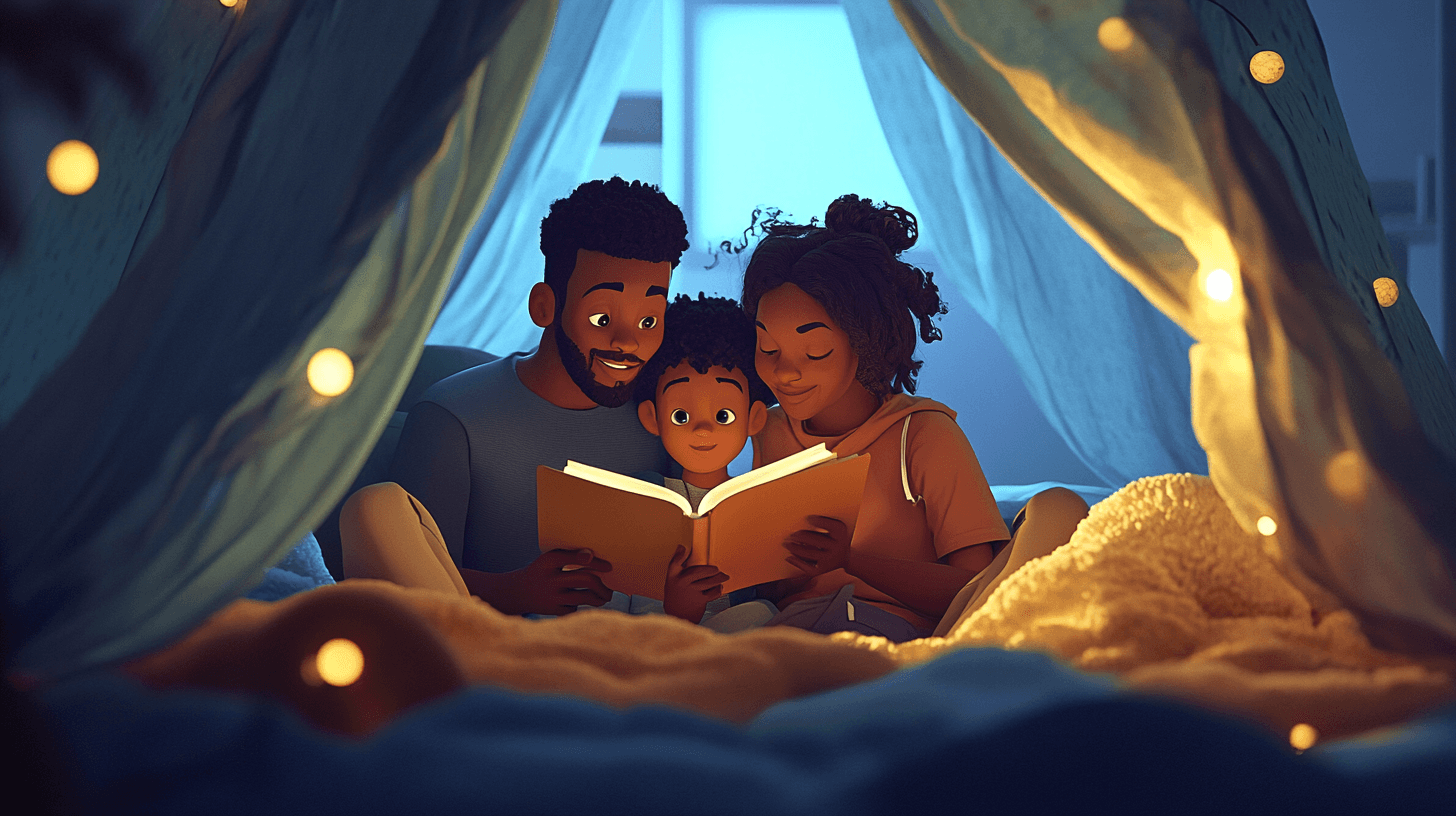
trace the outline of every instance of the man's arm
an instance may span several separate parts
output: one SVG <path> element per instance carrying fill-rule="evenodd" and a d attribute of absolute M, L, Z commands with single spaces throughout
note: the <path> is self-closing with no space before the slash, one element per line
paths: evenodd
<path fill-rule="evenodd" d="M 420 402 L 410 411 L 389 469 L 389 477 L 424 504 L 435 521 L 444 539 L 448 552 L 457 566 L 461 564 L 465 537 L 465 526 L 471 490 L 468 443 L 464 428 L 452 413 L 432 402 Z"/>

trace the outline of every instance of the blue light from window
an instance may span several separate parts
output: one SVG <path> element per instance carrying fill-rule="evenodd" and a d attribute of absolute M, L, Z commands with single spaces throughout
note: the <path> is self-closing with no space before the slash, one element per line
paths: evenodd
<path fill-rule="evenodd" d="M 756 205 L 777 206 L 803 223 L 814 215 L 822 220 L 827 203 L 842 194 L 855 193 L 917 211 L 891 154 L 873 106 L 844 11 L 838 5 L 721 5 L 702 8 L 697 24 L 694 102 L 694 246 L 704 247 L 741 236 Z"/>

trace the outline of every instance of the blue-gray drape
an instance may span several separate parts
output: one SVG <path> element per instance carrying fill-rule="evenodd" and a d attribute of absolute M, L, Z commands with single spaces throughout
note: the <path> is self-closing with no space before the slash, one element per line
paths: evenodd
<path fill-rule="evenodd" d="M 543 279 L 544 261 L 539 247 L 540 225 L 552 202 L 567 195 L 585 178 L 619 95 L 631 51 L 650 5 L 636 0 L 561 0 L 558 18 L 546 56 L 511 149 L 482 218 L 470 232 L 446 300 L 427 340 L 433 344 L 470 346 L 502 355 L 534 346 L 540 331 L 527 316 L 526 303 L 531 286 Z"/>
<path fill-rule="evenodd" d="M 170 642 L 246 590 L 341 497 L 393 410 L 436 311 L 468 228 L 479 216 L 539 66 L 555 13 L 552 0 L 464 3 L 453 0 L 268 0 L 197 21 L 193 2 L 163 3 L 162 19 L 226 26 L 208 73 L 197 74 L 197 57 L 174 44 L 148 51 L 165 92 L 151 129 L 167 162 L 127 164 L 122 153 L 104 158 L 125 180 L 111 188 L 151 204 L 147 216 L 97 239 L 119 243 L 108 255 L 131 262 L 79 341 L 0 430 L 0 506 L 6 627 L 14 669 L 46 678 L 119 661 Z M 321 398 L 308 387 L 304 369 L 314 351 L 340 347 L 354 360 L 354 385 L 340 397 Z M 86 260 L 93 247 L 74 233 L 55 250 Z M 108 123 L 92 120 L 85 138 L 99 142 Z M 41 202 L 51 218 L 64 217 L 63 204 Z M 24 345 L 11 337 L 5 354 L 24 356 Z"/>
<path fill-rule="evenodd" d="M 1016 363 L 1035 402 L 1081 460 L 1112 487 L 1119 487 L 1143 476 L 1176 472 L 1207 473 L 1207 460 L 1190 423 L 1189 336 L 1153 306 L 1070 227 L 1060 213 L 1013 168 L 925 64 L 889 5 L 877 0 L 843 0 L 860 61 L 891 151 L 921 212 L 915 214 L 936 240 L 937 257 L 967 300 L 996 331 Z"/>

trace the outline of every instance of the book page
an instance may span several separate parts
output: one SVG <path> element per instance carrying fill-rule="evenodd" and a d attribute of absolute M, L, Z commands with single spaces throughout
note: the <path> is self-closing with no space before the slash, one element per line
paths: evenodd
<path fill-rule="evenodd" d="M 541 465 L 537 470 L 538 513 L 538 542 L 540 550 L 589 548 L 597 556 L 611 563 L 614 569 L 600 574 L 603 583 L 614 590 L 661 599 L 669 560 L 678 544 L 691 549 L 693 522 L 674 504 L 654 497 L 621 490 Z"/>
<path fill-rule="evenodd" d="M 709 541 L 707 561 L 731 577 L 724 585 L 725 592 L 774 580 L 802 575 L 798 569 L 785 561 L 789 554 L 781 544 L 792 533 L 810 527 L 806 516 L 819 515 L 841 519 L 853 534 L 868 471 L 870 454 L 861 454 L 820 464 L 760 485 L 723 500 L 709 518 Z"/>
<path fill-rule="evenodd" d="M 664 486 L 630 476 L 568 460 L 562 472 L 583 479 L 625 491 L 670 502 L 679 507 L 684 514 L 692 514 L 691 505 L 687 498 Z"/>
<path fill-rule="evenodd" d="M 812 447 L 758 468 L 750 470 L 711 489 L 700 501 L 697 516 L 704 516 L 725 499 L 751 488 L 836 458 L 822 442 Z"/>

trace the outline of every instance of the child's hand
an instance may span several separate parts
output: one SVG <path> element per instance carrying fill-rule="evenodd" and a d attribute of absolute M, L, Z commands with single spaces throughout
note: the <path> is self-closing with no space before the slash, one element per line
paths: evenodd
<path fill-rule="evenodd" d="M 785 560 L 809 575 L 820 575 L 834 570 L 848 567 L 851 534 L 846 524 L 839 520 L 823 516 L 813 515 L 806 519 L 813 527 L 794 532 L 782 544 L 792 554 Z"/>
<path fill-rule="evenodd" d="M 694 623 L 701 621 L 708 602 L 722 595 L 722 584 L 730 577 L 710 565 L 683 566 L 687 556 L 687 550 L 680 545 L 670 560 L 664 590 L 664 609 L 666 613 Z"/>

